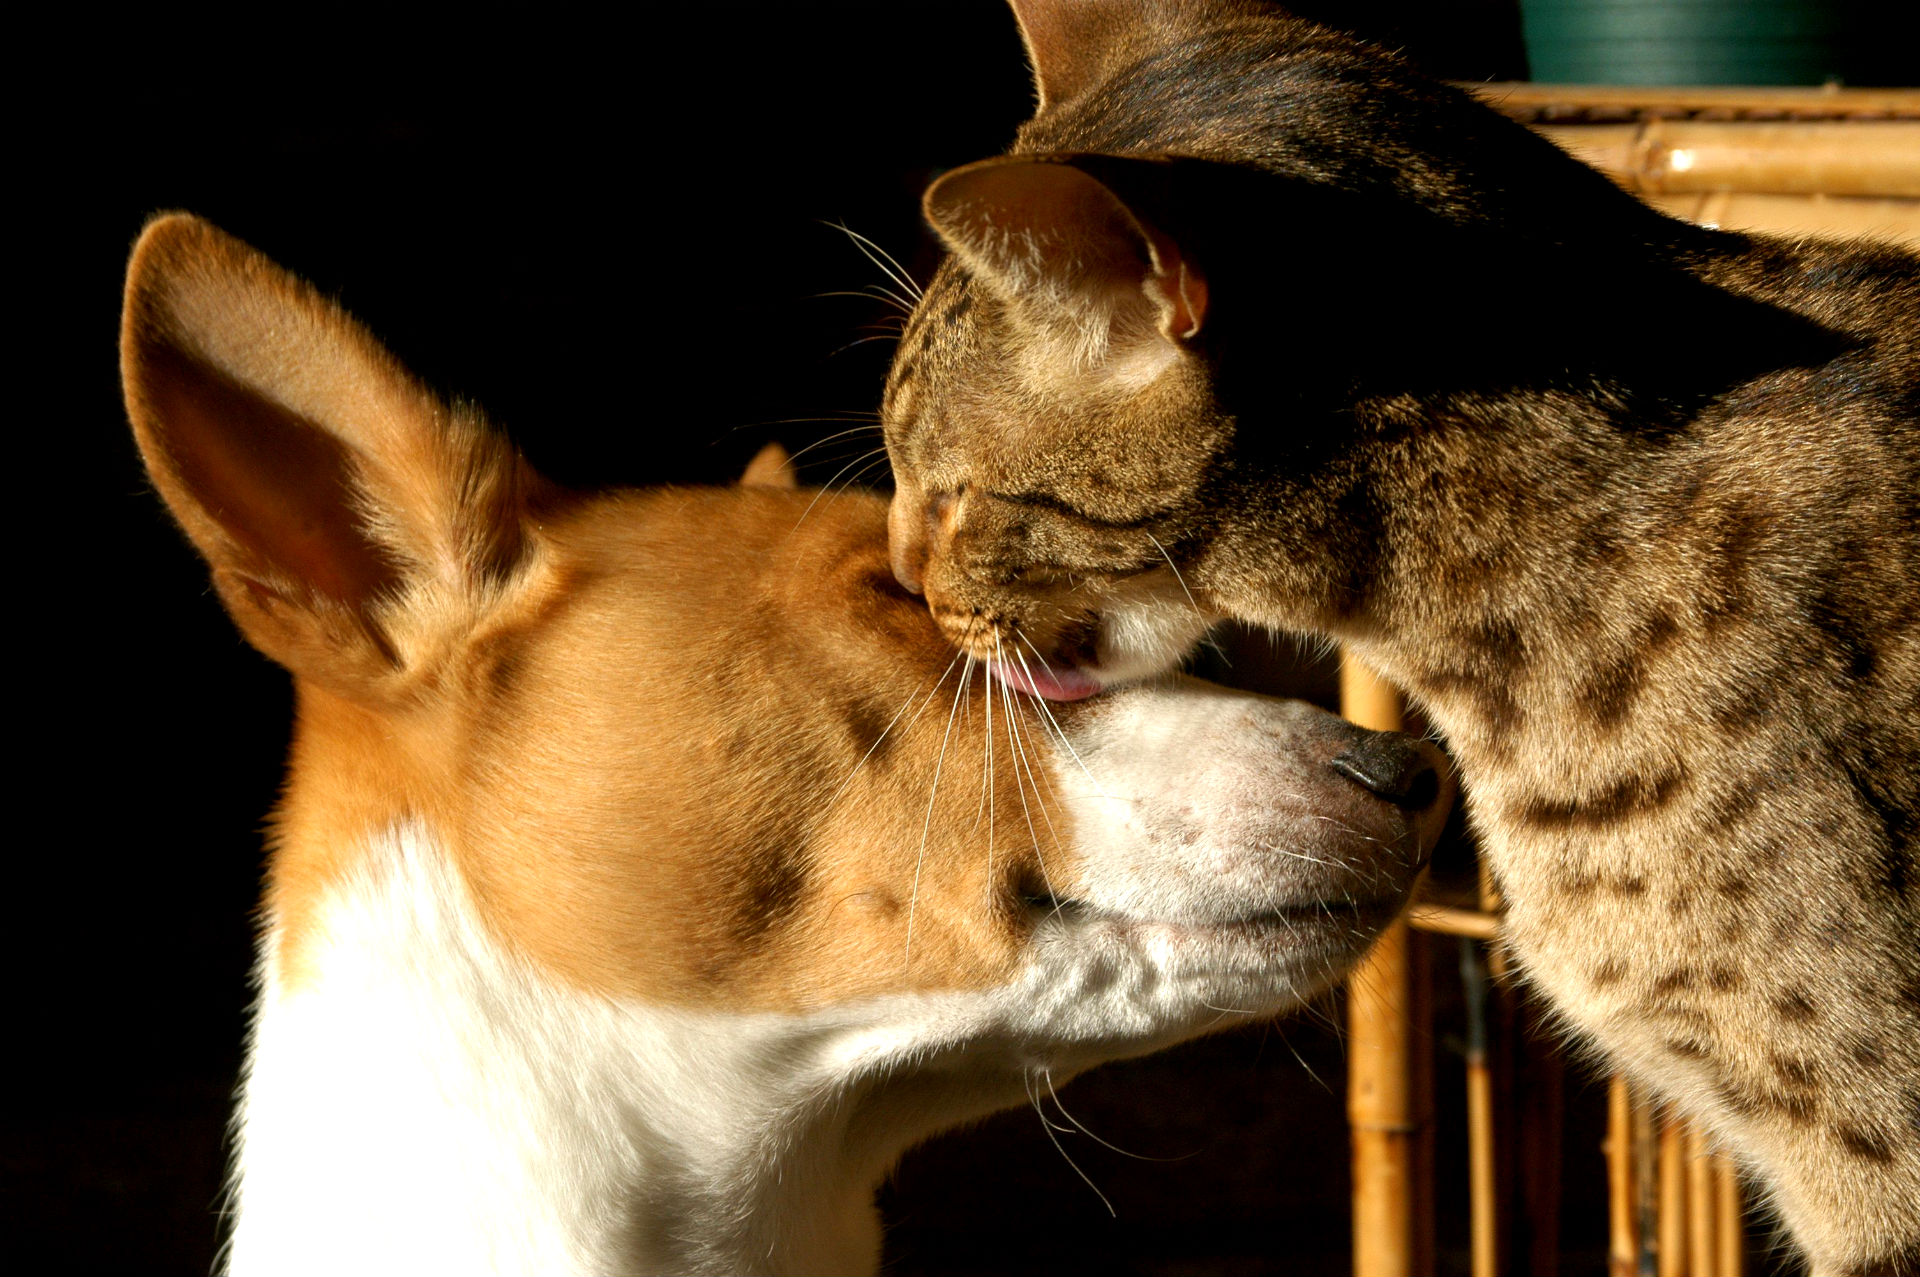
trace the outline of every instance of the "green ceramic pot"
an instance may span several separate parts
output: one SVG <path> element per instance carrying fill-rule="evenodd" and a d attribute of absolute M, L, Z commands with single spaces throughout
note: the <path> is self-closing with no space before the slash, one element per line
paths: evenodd
<path fill-rule="evenodd" d="M 1815 84 L 1846 77 L 1848 5 L 1814 0 L 1521 0 L 1524 35 L 1533 80 L 1541 82 L 1603 84 L 1674 85 L 1738 84 L 1761 85 Z"/>

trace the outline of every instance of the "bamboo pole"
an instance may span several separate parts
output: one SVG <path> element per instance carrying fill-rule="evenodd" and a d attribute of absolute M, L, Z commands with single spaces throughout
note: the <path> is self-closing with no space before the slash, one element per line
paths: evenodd
<path fill-rule="evenodd" d="M 1920 120 L 1752 123 L 1655 119 L 1623 124 L 1542 124 L 1535 130 L 1632 191 L 1647 193 L 1729 191 L 1746 193 L 1920 198 Z"/>
<path fill-rule="evenodd" d="M 1829 197 L 1818 195 L 1777 195 L 1736 192 L 1643 193 L 1641 197 L 1646 203 L 1670 215 L 1713 227 L 1785 235 L 1814 235 L 1828 237 L 1872 236 L 1920 247 L 1920 199 Z"/>
<path fill-rule="evenodd" d="M 1505 1232 L 1520 1243 L 1510 1247 L 1510 1268 L 1540 1277 L 1553 1277 L 1559 1271 L 1561 1190 L 1565 1117 L 1563 1061 L 1539 1031 L 1538 1012 L 1523 1002 L 1513 1020 L 1518 1073 L 1515 1093 L 1519 1098 L 1512 1120 L 1502 1127 L 1506 1147 L 1517 1148 L 1518 1188 L 1506 1198 L 1509 1223 Z"/>
<path fill-rule="evenodd" d="M 1353 1270 L 1356 1277 L 1415 1277 L 1414 1102 L 1409 1054 L 1411 1033 L 1411 962 L 1409 929 L 1404 919 L 1389 927 L 1348 982 L 1349 1060 L 1348 1113 L 1351 1131 L 1353 1214 Z M 1343 714 L 1353 723 L 1376 730 L 1397 730 L 1402 724 L 1399 694 L 1350 656 L 1343 657 L 1340 677 Z"/>
<path fill-rule="evenodd" d="M 1472 1277 L 1498 1277 L 1498 1217 L 1495 1188 L 1495 1131 L 1492 1078 L 1488 1058 L 1487 1002 L 1488 996 L 1486 964 L 1476 941 L 1463 936 L 1458 940 L 1467 1025 L 1465 1071 L 1469 1156 L 1470 1247 Z"/>
<path fill-rule="evenodd" d="M 1567 1066 L 1540 1030 L 1540 1011 L 1520 995 L 1507 990 L 1510 957 L 1497 934 L 1486 948 L 1486 965 L 1501 1005 L 1512 1010 L 1505 1018 L 1506 1055 L 1511 1061 L 1509 1088 L 1518 1099 L 1502 1108 L 1503 1157 L 1515 1167 L 1508 1181 L 1514 1185 L 1503 1197 L 1508 1206 L 1503 1263 L 1515 1271 L 1525 1271 L 1535 1277 L 1556 1277 L 1561 1256 L 1561 1173 L 1567 1124 Z M 1501 909 L 1500 888 L 1487 861 L 1480 859 L 1480 908 L 1498 918 Z"/>
<path fill-rule="evenodd" d="M 1433 1273 L 1436 1267 L 1435 1250 L 1436 1219 L 1435 1212 L 1434 1074 L 1436 1058 L 1433 1029 L 1433 976 L 1428 948 L 1408 932 L 1408 1080 L 1411 1123 L 1410 1146 L 1412 1204 L 1411 1253 L 1415 1273 Z"/>
<path fill-rule="evenodd" d="M 1659 1162 L 1659 1131 L 1657 1118 L 1650 1104 L 1636 1097 L 1629 1088 L 1630 1115 L 1633 1135 L 1634 1208 L 1637 1277 L 1657 1277 L 1658 1258 L 1656 1250 L 1659 1226 L 1658 1166 Z"/>
<path fill-rule="evenodd" d="M 1491 1078 L 1486 1058 L 1469 1060 L 1467 1067 L 1467 1104 L 1469 1128 L 1470 1224 L 1471 1272 L 1474 1277 L 1498 1277 L 1499 1222 L 1496 1202 L 1494 1169 L 1495 1147 Z"/>
<path fill-rule="evenodd" d="M 1464 85 L 1500 112 L 1524 120 L 1605 114 L 1691 115 L 1702 114 L 1756 118 L 1920 118 L 1920 90 L 1909 88 L 1845 88 L 1835 85 L 1812 87 L 1687 87 L 1558 85 L 1521 82 Z"/>
<path fill-rule="evenodd" d="M 1493 920 L 1495 924 L 1495 934 L 1477 937 L 1488 942 L 1487 958 L 1490 975 L 1496 983 L 1505 981 L 1508 975 L 1508 955 L 1504 945 L 1498 944 L 1498 918 L 1503 908 L 1503 903 L 1489 864 L 1483 857 L 1477 857 L 1476 872 L 1476 892 L 1479 909 L 1482 915 Z"/>
<path fill-rule="evenodd" d="M 1718 1244 L 1717 1277 L 1744 1277 L 1745 1269 L 1744 1229 L 1740 1186 L 1737 1168 L 1729 1158 L 1716 1156 L 1718 1202 L 1716 1209 Z"/>
<path fill-rule="evenodd" d="M 1437 934 L 1467 937 L 1482 941 L 1493 941 L 1498 935 L 1499 925 L 1497 917 L 1487 912 L 1425 902 L 1413 904 L 1408 914 L 1408 923 L 1415 929 Z"/>
<path fill-rule="evenodd" d="M 1608 1170 L 1609 1197 L 1608 1201 L 1609 1277 L 1636 1277 L 1638 1252 L 1638 1230 L 1636 1226 L 1634 1193 L 1633 1122 L 1628 1086 L 1624 1078 L 1616 1073 L 1610 1080 L 1608 1094 L 1608 1126 L 1604 1149 Z"/>
<path fill-rule="evenodd" d="M 1400 694 L 1393 686 L 1348 654 L 1343 654 L 1340 669 L 1341 714 L 1356 725 L 1378 731 L 1398 731 L 1404 727 L 1404 712 Z"/>
<path fill-rule="evenodd" d="M 1661 1123 L 1658 1148 L 1658 1218 L 1656 1242 L 1659 1277 L 1687 1277 L 1687 1214 L 1685 1135 L 1684 1124 L 1675 1114 L 1667 1113 Z"/>
<path fill-rule="evenodd" d="M 1352 1145 L 1354 1209 L 1354 1277 L 1413 1277 L 1413 1114 L 1408 1062 L 1410 969 L 1409 934 L 1404 922 L 1390 927 L 1349 981 L 1349 1081 L 1348 1106 Z"/>
<path fill-rule="evenodd" d="M 1715 1220 L 1717 1200 L 1716 1170 L 1713 1156 L 1708 1150 L 1704 1134 L 1697 1125 L 1689 1124 L 1686 1130 L 1685 1147 L 1687 1187 L 1687 1225 L 1689 1264 L 1689 1277 L 1718 1277 L 1719 1235 Z"/>

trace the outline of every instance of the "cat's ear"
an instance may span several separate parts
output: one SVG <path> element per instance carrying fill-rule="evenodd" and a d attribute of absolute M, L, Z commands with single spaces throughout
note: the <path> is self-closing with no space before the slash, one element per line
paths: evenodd
<path fill-rule="evenodd" d="M 243 243 L 196 218 L 172 214 L 149 224 L 134 250 L 127 277 L 121 344 L 123 385 L 134 434 L 155 486 L 212 569 L 215 588 L 237 625 L 256 647 L 304 677 L 349 696 L 384 695 L 430 629 L 458 622 L 515 575 L 527 552 L 525 506 L 539 482 L 508 443 L 466 412 L 450 409 L 425 390 L 367 332 L 317 292 Z"/>
<path fill-rule="evenodd" d="M 1201 333 L 1207 310 L 1208 288 L 1201 271 L 1169 234 L 1147 221 L 1110 184 L 1081 167 L 1072 156 L 1010 156 L 986 160 L 948 172 L 931 186 L 923 200 L 927 219 L 974 274 L 1024 309 L 1032 318 L 1079 337 L 1083 362 L 1164 364 Z M 1081 157 L 1110 167 L 1111 157 Z M 1155 160 L 1126 161 L 1151 167 Z"/>
<path fill-rule="evenodd" d="M 1150 24 L 1163 0 L 1010 0 L 1030 60 L 1040 109 L 1076 98 L 1100 79 L 1131 38 Z"/>

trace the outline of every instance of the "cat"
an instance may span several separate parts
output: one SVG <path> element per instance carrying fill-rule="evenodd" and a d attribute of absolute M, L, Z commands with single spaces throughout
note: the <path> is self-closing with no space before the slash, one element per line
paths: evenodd
<path fill-rule="evenodd" d="M 1021 690 L 1067 700 L 1174 663 L 1219 618 L 1332 637 L 1409 691 L 1453 746 L 1507 911 L 1503 934 L 1524 971 L 1581 1039 L 1704 1126 L 1757 1177 L 1817 1272 L 1920 1274 L 1920 260 L 1889 244 L 1774 240 L 1700 228 L 1661 217 L 1519 125 L 1375 48 L 1243 0 L 1089 3 L 1013 0 L 1040 94 L 1010 153 L 945 173 L 927 192 L 924 210 L 949 251 L 908 321 L 883 397 L 883 422 L 896 482 L 890 522 L 893 567 L 956 642 Z"/>

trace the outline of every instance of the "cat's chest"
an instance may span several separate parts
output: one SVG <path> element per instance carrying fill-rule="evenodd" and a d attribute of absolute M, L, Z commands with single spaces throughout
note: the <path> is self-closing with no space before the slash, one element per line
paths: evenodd
<path fill-rule="evenodd" d="M 1872 844 L 1876 830 L 1843 774 L 1787 737 L 1746 739 L 1737 747 L 1676 750 L 1684 732 L 1649 739 L 1644 751 L 1602 750 L 1584 771 L 1557 757 L 1531 758 L 1523 735 L 1514 751 L 1493 759 L 1462 757 L 1470 815 L 1504 899 L 1503 938 L 1529 976 L 1579 1025 L 1610 1040 L 1650 1033 L 1662 1040 L 1750 1012 L 1751 982 L 1789 953 L 1812 958 L 1871 910 L 1859 864 L 1834 849 Z"/>

